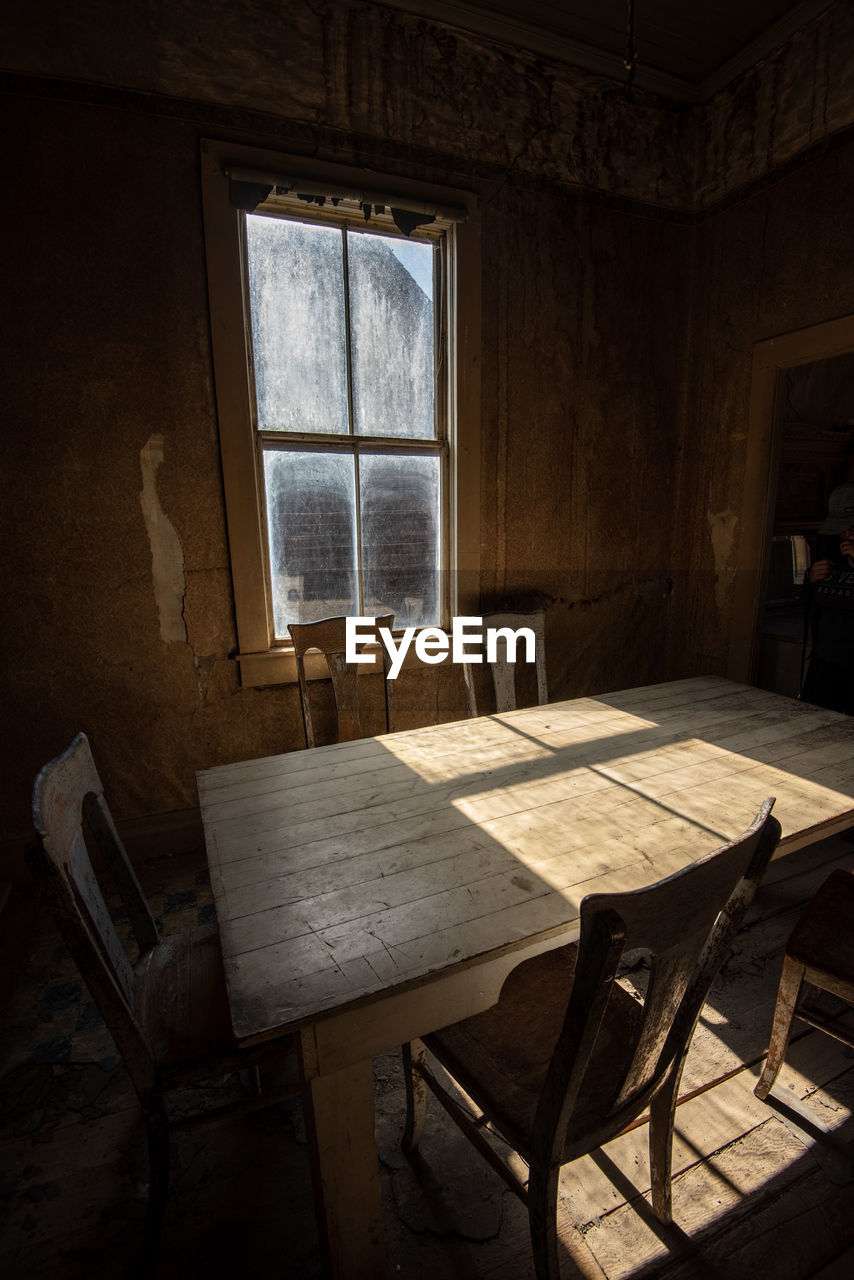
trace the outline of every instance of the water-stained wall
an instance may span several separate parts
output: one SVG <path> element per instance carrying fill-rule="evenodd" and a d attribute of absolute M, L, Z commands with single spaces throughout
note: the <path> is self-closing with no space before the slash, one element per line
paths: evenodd
<path fill-rule="evenodd" d="M 686 317 L 692 241 L 691 226 L 611 207 L 600 199 L 569 191 L 546 195 L 513 190 L 496 207 L 495 229 L 488 236 L 484 278 L 494 281 L 496 304 L 485 306 L 482 484 L 485 499 L 482 511 L 483 594 L 499 602 L 521 598 L 547 608 L 550 625 L 549 680 L 552 696 L 569 696 L 662 678 L 664 649 L 672 605 L 669 495 L 676 482 L 680 452 L 681 381 L 686 362 Z"/>
<path fill-rule="evenodd" d="M 118 32 L 109 7 L 41 6 L 39 23 L 10 33 L 6 163 L 18 197 L 4 204 L 10 264 L 3 567 L 6 613 L 3 837 L 25 832 L 32 775 L 82 727 L 90 734 L 115 810 L 126 819 L 192 809 L 197 767 L 303 746 L 296 687 L 242 688 L 239 679 L 211 358 L 199 176 L 199 139 L 217 136 L 475 189 L 483 209 L 481 540 L 483 603 L 542 602 L 548 610 L 549 674 L 553 698 L 722 667 L 729 606 L 727 569 L 738 532 L 728 514 L 738 509 L 752 342 L 854 308 L 846 231 L 852 158 L 837 130 L 851 121 L 844 102 L 834 109 L 835 147 L 775 184 L 768 163 L 793 162 L 800 134 L 769 159 L 746 146 L 737 185 L 765 177 L 765 188 L 739 200 L 714 151 L 722 131 L 767 128 L 765 112 L 785 110 L 773 95 L 739 126 L 739 104 L 686 112 L 638 92 L 628 103 L 619 85 L 374 6 L 354 3 L 160 6 L 138 2 Z M 405 671 L 397 691 L 403 725 L 452 718 L 466 711 L 458 670 Z M 697 221 L 695 205 L 729 200 Z"/>

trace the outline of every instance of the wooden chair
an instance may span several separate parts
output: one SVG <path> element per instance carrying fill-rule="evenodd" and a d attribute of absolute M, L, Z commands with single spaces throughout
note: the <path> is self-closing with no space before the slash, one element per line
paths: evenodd
<path fill-rule="evenodd" d="M 808 1002 L 817 990 L 827 991 L 854 1006 L 854 875 L 838 869 L 827 878 L 799 920 L 787 942 L 775 1010 L 768 1053 L 764 1068 L 754 1092 L 758 1098 L 765 1099 L 775 1082 L 783 1062 L 795 1016 L 817 1029 L 825 1031 L 850 1047 L 854 1047 L 854 1038 Z"/>
<path fill-rule="evenodd" d="M 152 1263 L 164 1220 L 169 1174 L 169 1129 L 222 1121 L 238 1112 L 268 1106 L 299 1093 L 298 1083 L 263 1096 L 258 1087 L 258 1068 L 277 1063 L 296 1048 L 290 1038 L 249 1050 L 238 1049 L 232 1032 L 217 926 L 210 926 L 162 938 L 112 820 L 86 736 L 80 732 L 66 751 L 40 770 L 33 790 L 32 813 L 39 844 L 28 852 L 29 863 L 54 912 L 65 941 L 115 1041 L 140 1102 L 147 1132 L 150 1163 L 150 1183 L 146 1237 L 143 1253 L 144 1268 Z M 255 1097 L 170 1120 L 165 1099 L 171 1091 L 249 1068 L 256 1085 Z M 119 941 L 87 848 L 84 823 L 128 913 L 139 954 L 133 962 Z"/>
<path fill-rule="evenodd" d="M 364 736 L 359 711 L 358 675 L 360 665 L 346 662 L 346 617 L 336 617 L 303 624 L 289 624 L 288 628 L 294 647 L 307 748 L 316 746 L 316 737 L 312 719 L 305 665 L 305 654 L 312 649 L 319 650 L 326 660 L 331 679 L 337 714 L 337 741 L 350 741 Z M 384 699 L 386 732 L 393 728 L 393 703 L 389 680 L 390 656 L 386 647 L 380 644 L 384 678 Z M 394 614 L 374 618 L 375 635 L 380 627 L 393 628 Z"/>
<path fill-rule="evenodd" d="M 537 703 L 542 706 L 548 702 L 548 692 L 545 659 L 545 611 L 536 611 L 528 613 L 516 612 L 493 613 L 483 617 L 484 634 L 488 628 L 509 628 L 514 631 L 522 627 L 530 628 L 535 634 L 536 657 Z M 503 638 L 499 638 L 497 646 L 498 651 L 496 661 L 490 664 L 495 698 L 495 712 L 499 713 L 516 709 L 516 663 L 508 662 L 506 644 Z M 474 717 L 485 713 L 478 709 L 478 700 L 476 671 L 484 664 L 464 663 L 464 676 L 469 716 Z M 524 654 L 524 641 L 517 648 L 517 660 L 520 652 Z"/>
<path fill-rule="evenodd" d="M 548 951 L 521 964 L 507 978 L 496 1006 L 403 1047 L 408 1107 L 402 1147 L 411 1151 L 421 1136 L 426 1106 L 425 1083 L 528 1208 L 536 1275 L 542 1280 L 559 1280 L 556 1210 L 560 1166 L 604 1145 L 649 1107 L 653 1209 L 663 1223 L 672 1220 L 670 1178 L 673 1123 L 680 1078 L 692 1033 L 707 993 L 780 836 L 780 825 L 770 816 L 771 798 L 744 835 L 690 866 L 650 887 L 631 892 L 590 895 L 582 901 L 580 943 Z M 639 998 L 618 980 L 622 956 L 640 949 L 652 956 L 646 996 Z M 481 1126 L 488 1121 L 530 1166 L 527 1188 L 486 1141 Z M 474 1119 L 446 1089 L 425 1062 L 427 1048 L 481 1111 Z"/>

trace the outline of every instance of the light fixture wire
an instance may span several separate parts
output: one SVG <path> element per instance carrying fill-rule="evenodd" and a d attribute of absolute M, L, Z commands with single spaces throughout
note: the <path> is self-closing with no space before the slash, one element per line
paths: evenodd
<path fill-rule="evenodd" d="M 631 91 L 637 68 L 638 56 L 635 44 L 635 0 L 627 0 L 627 42 L 624 63 L 628 73 L 625 89 L 625 94 L 627 101 L 631 101 Z"/>

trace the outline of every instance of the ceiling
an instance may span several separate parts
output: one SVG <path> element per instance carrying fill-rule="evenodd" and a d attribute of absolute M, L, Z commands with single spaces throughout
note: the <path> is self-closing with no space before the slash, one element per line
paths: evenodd
<path fill-rule="evenodd" d="M 634 0 L 634 42 L 638 60 L 634 84 L 682 103 L 703 101 L 775 49 L 832 4 L 832 0 Z M 429 18 L 619 80 L 625 80 L 629 0 L 381 0 L 387 5 Z"/>

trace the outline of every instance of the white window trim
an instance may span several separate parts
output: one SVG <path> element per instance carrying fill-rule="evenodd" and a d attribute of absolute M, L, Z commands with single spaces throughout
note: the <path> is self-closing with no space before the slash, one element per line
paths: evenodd
<path fill-rule="evenodd" d="M 296 665 L 291 645 L 276 643 L 266 581 L 267 556 L 264 503 L 252 411 L 250 354 L 245 316 L 241 214 L 229 202 L 228 168 L 299 173 L 300 177 L 338 186 L 365 186 L 397 197 L 465 208 L 468 217 L 451 230 L 455 242 L 448 268 L 448 436 L 450 444 L 448 522 L 449 614 L 475 614 L 479 606 L 480 535 L 481 265 L 479 211 L 474 194 L 223 142 L 202 141 L 201 170 L 212 343 L 231 568 L 242 684 L 256 686 L 296 681 Z M 316 660 L 314 675 L 323 675 L 324 663 L 318 654 Z"/>

